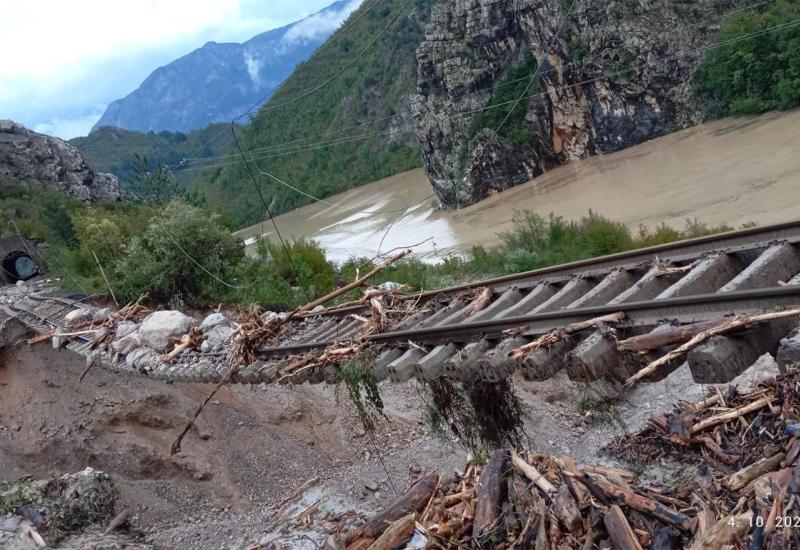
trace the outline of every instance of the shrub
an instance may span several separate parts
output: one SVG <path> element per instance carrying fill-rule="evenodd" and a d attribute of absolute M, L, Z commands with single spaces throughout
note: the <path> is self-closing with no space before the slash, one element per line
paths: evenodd
<path fill-rule="evenodd" d="M 223 283 L 233 284 L 232 279 L 244 256 L 243 245 L 219 224 L 218 218 L 198 208 L 179 202 L 175 202 L 168 205 L 154 217 L 142 235 L 133 238 L 115 269 L 118 280 L 118 292 L 124 300 L 136 299 L 147 292 L 151 299 L 162 302 L 184 301 L 188 304 L 196 306 L 208 305 L 220 301 L 220 297 L 229 294 L 230 287 Z"/>

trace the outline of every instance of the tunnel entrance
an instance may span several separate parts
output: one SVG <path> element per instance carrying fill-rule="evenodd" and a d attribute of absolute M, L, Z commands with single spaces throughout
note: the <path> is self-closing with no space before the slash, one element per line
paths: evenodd
<path fill-rule="evenodd" d="M 0 263 L 2 267 L 3 275 L 7 282 L 12 284 L 18 281 L 26 281 L 32 278 L 38 274 L 38 269 L 36 263 L 30 255 L 25 252 L 19 251 L 13 251 L 4 257 Z"/>
<path fill-rule="evenodd" d="M 0 283 L 14 284 L 19 281 L 27 281 L 42 273 L 42 259 L 34 242 L 21 236 L 0 238 Z"/>

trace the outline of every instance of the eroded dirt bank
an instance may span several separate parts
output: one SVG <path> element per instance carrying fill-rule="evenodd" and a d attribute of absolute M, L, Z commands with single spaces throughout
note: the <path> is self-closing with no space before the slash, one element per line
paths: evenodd
<path fill-rule="evenodd" d="M 708 224 L 726 223 L 736 227 L 749 222 L 768 224 L 795 219 L 800 198 L 800 158 L 796 153 L 797 128 L 800 123 L 800 111 L 769 113 L 758 117 L 725 119 L 697 126 L 612 154 L 585 159 L 551 170 L 534 180 L 488 198 L 475 205 L 459 210 L 436 210 L 431 196 L 431 187 L 422 169 L 401 174 L 326 199 L 337 207 L 318 203 L 276 217 L 283 234 L 316 238 L 337 262 L 352 255 L 373 256 L 383 239 L 382 251 L 434 238 L 416 249 L 423 259 L 435 260 L 478 244 L 489 245 L 498 243 L 497 233 L 510 229 L 514 210 L 531 210 L 546 215 L 552 212 L 573 220 L 592 210 L 636 229 L 641 223 L 652 227 L 663 222 L 681 228 L 687 219 L 697 218 Z M 271 235 L 269 224 L 257 224 L 239 233 L 245 239 L 261 234 Z M 384 239 L 387 227 L 393 223 L 391 230 Z"/>
<path fill-rule="evenodd" d="M 86 364 L 71 352 L 54 350 L 47 344 L 9 348 L 0 357 L 0 481 L 13 482 L 27 476 L 45 478 L 91 467 L 107 472 L 117 483 L 121 493 L 118 507 L 131 509 L 133 526 L 153 548 L 242 548 L 251 542 L 271 540 L 276 534 L 266 531 L 266 523 L 276 504 L 314 476 L 321 482 L 305 496 L 309 503 L 319 499 L 326 510 L 368 513 L 387 503 L 408 484 L 412 471 L 450 471 L 463 467 L 466 451 L 459 446 L 430 436 L 424 421 L 424 404 L 416 383 L 381 385 L 388 421 L 381 424 L 373 440 L 364 433 L 343 390 L 338 399 L 334 386 L 226 387 L 185 440 L 180 455 L 168 457 L 170 444 L 209 387 L 201 385 L 167 384 L 93 370 L 82 384 L 78 379 Z M 525 407 L 530 448 L 557 455 L 570 454 L 579 462 L 610 461 L 599 449 L 616 435 L 641 428 L 651 414 L 668 409 L 675 400 L 699 397 L 702 387 L 693 383 L 685 366 L 660 383 L 644 385 L 616 406 L 591 409 L 592 390 L 560 376 L 544 382 L 529 382 L 515 376 L 513 384 Z"/>

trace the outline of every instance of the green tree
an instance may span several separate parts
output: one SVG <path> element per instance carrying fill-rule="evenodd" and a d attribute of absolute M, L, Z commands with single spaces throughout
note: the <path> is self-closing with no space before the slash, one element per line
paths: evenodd
<path fill-rule="evenodd" d="M 70 249 L 76 249 L 79 245 L 79 241 L 73 224 L 69 214 L 63 202 L 53 197 L 49 197 L 43 202 L 42 213 L 42 217 L 47 230 L 47 241 L 58 246 L 64 246 Z"/>
<path fill-rule="evenodd" d="M 709 102 L 709 115 L 714 116 L 724 116 L 730 114 L 755 114 L 774 109 L 789 109 L 800 105 L 800 25 L 796 24 L 800 14 L 800 5 L 796 1 L 780 0 L 763 13 L 753 14 L 740 12 L 732 16 L 722 29 L 717 41 L 726 45 L 710 51 L 698 71 L 699 89 L 707 95 Z"/>
<path fill-rule="evenodd" d="M 145 202 L 160 204 L 168 202 L 183 195 L 183 191 L 168 168 L 162 164 L 152 169 L 146 155 L 136 153 L 133 170 L 135 175 L 130 184 L 132 192 Z"/>
<path fill-rule="evenodd" d="M 244 245 L 219 223 L 219 217 L 198 208 L 176 200 L 165 206 L 161 212 L 154 215 L 143 234 L 132 239 L 122 257 L 115 267 L 120 293 L 125 299 L 135 299 L 148 292 L 152 300 L 160 302 L 183 301 L 190 305 L 201 306 L 219 302 L 237 284 L 234 280 L 236 271 L 244 258 Z"/>

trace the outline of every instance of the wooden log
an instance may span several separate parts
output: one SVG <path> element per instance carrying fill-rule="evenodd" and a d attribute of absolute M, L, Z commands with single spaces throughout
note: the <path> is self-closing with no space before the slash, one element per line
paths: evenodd
<path fill-rule="evenodd" d="M 556 493 L 556 489 L 536 468 L 529 464 L 513 451 L 512 454 L 512 464 L 518 469 L 531 481 L 548 496 L 551 497 Z"/>
<path fill-rule="evenodd" d="M 476 509 L 473 524 L 472 536 L 475 540 L 493 527 L 501 514 L 501 507 L 507 495 L 506 475 L 509 464 L 509 452 L 504 450 L 497 450 L 492 455 L 481 474 L 476 490 Z"/>
<path fill-rule="evenodd" d="M 408 249 L 390 258 L 380 265 L 376 267 L 368 273 L 355 281 L 301 307 L 291 313 L 287 319 L 299 313 L 310 311 L 316 307 L 347 293 L 354 289 L 362 286 L 373 276 L 409 254 L 412 252 Z"/>
<path fill-rule="evenodd" d="M 649 550 L 678 550 L 683 549 L 681 537 L 681 533 L 677 530 L 668 526 L 664 526 L 657 530 Z"/>
<path fill-rule="evenodd" d="M 371 544 L 376 540 L 370 537 L 363 537 L 355 540 L 353 543 L 346 547 L 349 550 L 367 550 Z"/>
<path fill-rule="evenodd" d="M 673 360 L 682 356 L 714 336 L 750 325 L 800 315 L 800 307 L 788 310 L 753 316 L 735 316 L 718 325 L 700 333 L 678 348 L 655 360 L 633 375 L 626 380 L 625 387 L 631 387 L 653 375 Z"/>
<path fill-rule="evenodd" d="M 716 516 L 707 503 L 700 498 L 697 494 L 692 494 L 692 504 L 697 511 L 696 516 L 695 537 L 701 537 L 712 528 L 716 521 Z"/>
<path fill-rule="evenodd" d="M 688 549 L 689 550 L 717 550 L 741 540 L 746 534 L 750 530 L 752 518 L 752 512 L 748 512 L 733 516 L 724 517 L 713 526 L 701 537 L 695 537 Z"/>
<path fill-rule="evenodd" d="M 365 524 L 348 535 L 345 540 L 348 547 L 357 539 L 374 539 L 378 537 L 393 523 L 411 512 L 419 512 L 426 506 L 438 483 L 438 474 L 432 473 L 420 479 L 404 494 L 399 497 L 387 507 L 367 520 Z"/>
<path fill-rule="evenodd" d="M 772 397 L 763 397 L 747 405 L 731 411 L 707 418 L 693 425 L 690 429 L 690 434 L 695 434 L 701 431 L 719 424 L 725 423 L 760 409 L 771 404 Z"/>
<path fill-rule="evenodd" d="M 737 491 L 743 488 L 754 479 L 766 473 L 777 469 L 785 457 L 785 453 L 781 452 L 773 456 L 762 458 L 738 471 L 730 476 L 725 480 L 725 484 L 731 491 Z"/>
<path fill-rule="evenodd" d="M 396 521 L 389 526 L 368 548 L 368 550 L 393 550 L 406 541 L 412 536 L 415 526 L 415 514 L 411 513 Z"/>
<path fill-rule="evenodd" d="M 641 352 L 649 351 L 673 344 L 687 342 L 700 333 L 710 329 L 725 321 L 723 320 L 716 320 L 663 328 L 659 328 L 646 334 L 635 336 L 618 342 L 618 347 L 619 351 Z"/>
<path fill-rule="evenodd" d="M 671 509 L 656 501 L 627 489 L 617 486 L 613 484 L 601 476 L 588 474 L 584 474 L 611 501 L 620 502 L 631 508 L 653 516 L 668 524 L 685 531 L 691 531 L 695 523 L 691 518 L 680 512 Z"/>
<path fill-rule="evenodd" d="M 610 467 L 597 464 L 586 464 L 583 469 L 587 472 L 599 474 L 605 477 L 613 476 L 623 480 L 627 484 L 633 483 L 636 477 L 634 473 L 628 470 Z"/>
<path fill-rule="evenodd" d="M 590 496 L 586 488 L 581 484 L 575 482 L 574 479 L 580 477 L 580 473 L 574 460 L 568 456 L 564 456 L 559 459 L 559 464 L 562 470 L 567 475 L 563 475 L 565 483 L 569 488 L 573 495 L 577 503 L 579 509 L 583 509 L 590 504 Z"/>
<path fill-rule="evenodd" d="M 563 483 L 558 489 L 554 500 L 552 509 L 555 515 L 570 532 L 576 532 L 582 524 L 582 518 L 575 501 L 567 485 Z"/>
<path fill-rule="evenodd" d="M 635 535 L 622 510 L 618 505 L 614 504 L 609 508 L 604 517 L 604 523 L 606 528 L 613 543 L 613 547 L 618 550 L 642 550 L 642 547 Z"/>

